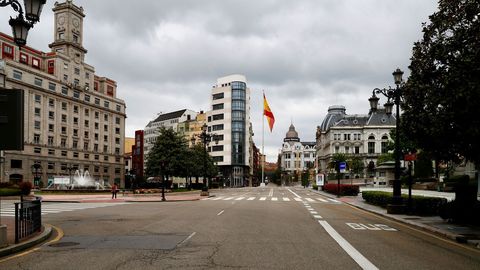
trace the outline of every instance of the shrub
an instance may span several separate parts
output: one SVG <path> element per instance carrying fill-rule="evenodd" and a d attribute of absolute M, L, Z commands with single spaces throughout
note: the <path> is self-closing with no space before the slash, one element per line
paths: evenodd
<path fill-rule="evenodd" d="M 29 195 L 33 186 L 31 182 L 20 182 L 19 185 L 20 191 L 21 189 L 21 194 L 25 195 Z"/>
<path fill-rule="evenodd" d="M 357 196 L 359 192 L 359 186 L 355 185 L 347 184 L 340 184 L 340 195 L 343 196 Z M 323 190 L 329 193 L 336 194 L 337 196 L 338 190 L 338 185 L 336 184 L 327 184 L 323 186 Z"/>
<path fill-rule="evenodd" d="M 9 187 L 7 188 L 0 188 L 0 196 L 17 196 L 21 194 L 21 193 L 20 189 L 16 188 Z"/>
<path fill-rule="evenodd" d="M 0 188 L 9 188 L 13 186 L 13 183 L 11 182 L 0 182 Z"/>
<path fill-rule="evenodd" d="M 440 209 L 448 202 L 445 198 L 430 197 L 420 196 L 412 196 L 412 208 L 411 210 L 412 214 L 420 215 L 424 216 L 433 215 L 437 215 L 440 213 Z M 368 203 L 386 208 L 385 207 L 392 202 L 393 193 L 389 192 L 379 191 L 363 191 L 362 194 L 363 199 Z M 408 201 L 408 195 L 402 193 L 402 199 L 406 205 Z"/>
<path fill-rule="evenodd" d="M 318 186 L 315 184 L 313 184 L 312 187 L 314 190 L 318 190 Z"/>
<path fill-rule="evenodd" d="M 480 225 L 480 202 L 475 202 L 474 204 L 467 207 L 462 203 L 456 200 L 443 205 L 440 209 L 440 217 L 447 220 L 458 223 L 464 223 L 476 225 Z"/>

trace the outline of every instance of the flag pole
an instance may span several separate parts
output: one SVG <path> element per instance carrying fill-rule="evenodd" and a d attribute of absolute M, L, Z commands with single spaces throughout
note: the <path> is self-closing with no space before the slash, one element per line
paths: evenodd
<path fill-rule="evenodd" d="M 262 113 L 262 157 L 262 173 L 261 175 L 262 181 L 260 186 L 263 187 L 265 187 L 264 178 L 264 170 L 265 160 L 264 143 L 264 123 L 265 119 L 264 118 L 265 112 L 265 108 L 263 108 Z M 262 102 L 264 103 L 265 102 L 264 99 L 265 99 L 264 90 L 263 91 L 263 98 Z"/>

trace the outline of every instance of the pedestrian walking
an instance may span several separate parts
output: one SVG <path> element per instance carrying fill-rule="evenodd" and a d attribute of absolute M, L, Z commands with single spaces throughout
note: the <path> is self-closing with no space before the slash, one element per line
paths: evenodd
<path fill-rule="evenodd" d="M 117 198 L 117 194 L 118 188 L 116 184 L 117 183 L 114 183 L 111 190 L 112 194 L 112 199 Z"/>

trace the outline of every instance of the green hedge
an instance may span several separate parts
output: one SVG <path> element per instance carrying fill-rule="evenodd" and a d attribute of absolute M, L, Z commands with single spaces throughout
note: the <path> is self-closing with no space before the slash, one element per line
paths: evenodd
<path fill-rule="evenodd" d="M 21 190 L 18 188 L 0 188 L 0 196 L 17 196 L 21 194 Z"/>
<path fill-rule="evenodd" d="M 443 198 L 432 197 L 418 196 L 412 196 L 412 214 L 424 216 L 434 215 L 438 215 L 441 207 L 447 203 L 447 199 Z M 385 207 L 392 202 L 393 193 L 389 192 L 377 191 L 366 191 L 362 192 L 363 199 L 368 203 L 386 208 Z M 408 202 L 408 195 L 402 193 L 402 198 L 406 206 Z"/>

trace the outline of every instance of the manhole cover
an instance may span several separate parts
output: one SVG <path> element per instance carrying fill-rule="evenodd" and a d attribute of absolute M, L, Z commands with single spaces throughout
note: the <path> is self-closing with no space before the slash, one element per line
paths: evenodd
<path fill-rule="evenodd" d="M 79 243 L 75 242 L 61 242 L 52 244 L 48 245 L 51 247 L 66 247 L 79 245 Z"/>

